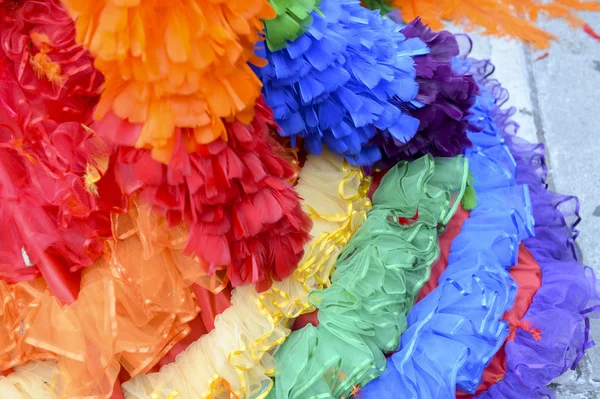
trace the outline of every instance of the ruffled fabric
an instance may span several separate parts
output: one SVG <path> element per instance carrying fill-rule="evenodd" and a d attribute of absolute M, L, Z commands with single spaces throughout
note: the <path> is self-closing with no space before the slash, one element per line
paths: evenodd
<path fill-rule="evenodd" d="M 231 301 L 231 306 L 215 319 L 215 329 L 192 344 L 171 363 L 161 368 L 160 372 L 140 375 L 122 385 L 126 398 L 136 398 L 145 399 L 151 396 L 166 397 L 178 391 L 181 398 L 218 398 L 241 397 L 254 398 L 259 397 L 270 388 L 271 381 L 267 376 L 273 374 L 275 365 L 274 360 L 269 351 L 283 342 L 289 331 L 284 324 L 262 312 L 258 305 L 259 295 L 252 286 L 244 286 L 234 290 Z"/>
<path fill-rule="evenodd" d="M 419 91 L 413 104 L 399 104 L 400 109 L 419 120 L 419 127 L 414 137 L 407 142 L 397 139 L 387 131 L 379 131 L 371 143 L 379 147 L 383 155 L 383 159 L 375 164 L 377 168 L 388 169 L 401 160 L 411 160 L 426 154 L 437 156 L 454 156 L 463 153 L 464 148 L 470 147 L 471 143 L 467 136 L 467 129 L 474 130 L 474 126 L 469 126 L 467 116 L 479 91 L 476 82 L 471 76 L 457 73 L 452 68 L 452 59 L 459 54 L 459 46 L 453 34 L 447 31 L 435 32 L 425 26 L 419 18 L 402 28 L 401 32 L 407 39 L 418 38 L 425 42 L 430 51 L 426 54 L 414 57 L 416 72 L 416 80 L 419 85 Z"/>
<path fill-rule="evenodd" d="M 443 29 L 444 21 L 454 22 L 468 29 L 483 28 L 486 34 L 502 37 L 516 38 L 540 48 L 546 48 L 550 46 L 550 40 L 557 38 L 536 26 L 539 16 L 566 19 L 573 26 L 583 26 L 583 19 L 575 15 L 575 11 L 600 11 L 600 4 L 594 1 L 564 0 L 545 1 L 541 0 L 464 0 L 460 1 L 450 0 L 389 0 L 389 4 L 401 10 L 403 16 L 408 20 L 420 17 L 435 30 Z"/>
<path fill-rule="evenodd" d="M 579 203 L 576 197 L 557 194 L 547 190 L 546 179 L 548 173 L 545 161 L 545 150 L 543 144 L 531 144 L 515 135 L 517 124 L 509 118 L 515 113 L 514 109 L 501 109 L 501 101 L 493 110 L 493 118 L 500 128 L 506 144 L 515 158 L 517 167 L 517 182 L 529 186 L 536 223 L 535 236 L 524 241 L 525 246 L 529 249 L 541 267 L 542 275 L 542 285 L 536 294 L 525 316 L 525 320 L 542 331 L 541 341 L 519 329 L 513 339 L 505 344 L 506 362 L 506 371 L 503 378 L 490 387 L 480 398 L 532 398 L 554 398 L 555 394 L 546 385 L 571 368 L 575 368 L 587 349 L 594 345 L 590 338 L 588 316 L 596 309 L 599 298 L 593 273 L 589 268 L 579 263 L 579 255 L 576 245 Z M 471 60 L 473 64 L 475 74 L 482 83 L 494 89 L 499 100 L 507 100 L 507 94 L 496 81 L 488 78 L 494 67 L 488 62 Z M 481 68 L 482 64 L 487 64 L 488 68 Z"/>
<path fill-rule="evenodd" d="M 312 12 L 318 9 L 319 0 L 269 0 L 277 15 L 275 18 L 265 21 L 265 36 L 266 42 L 270 50 L 276 51 L 282 48 L 286 47 L 288 41 L 293 42 L 305 32 L 306 28 L 313 24 Z"/>
<path fill-rule="evenodd" d="M 320 10 L 312 13 L 313 22 L 303 35 L 283 49 L 276 51 L 266 50 L 267 66 L 256 70 L 263 82 L 266 102 L 273 108 L 277 124 L 281 127 L 280 134 L 294 138 L 299 136 L 304 138 L 304 145 L 308 153 L 321 154 L 324 145 L 335 153 L 344 155 L 350 163 L 358 165 L 371 165 L 382 157 L 376 146 L 365 147 L 375 133 L 375 127 L 387 131 L 398 140 L 406 142 L 416 133 L 418 120 L 411 117 L 392 104 L 391 100 L 408 102 L 414 100 L 418 90 L 415 74 L 413 55 L 424 54 L 429 50 L 419 38 L 406 39 L 391 20 L 381 17 L 379 13 L 362 8 L 357 0 L 323 0 L 319 6 Z"/>
<path fill-rule="evenodd" d="M 460 391 L 456 391 L 456 398 L 471 398 L 487 390 L 490 386 L 503 379 L 506 371 L 506 356 L 505 349 L 506 343 L 514 340 L 517 332 L 520 329 L 530 334 L 536 340 L 543 339 L 543 331 L 539 328 L 533 327 L 531 323 L 525 319 L 525 315 L 531 304 L 534 297 L 541 285 L 541 270 L 530 251 L 529 251 L 522 242 L 519 249 L 519 257 L 517 262 L 510 270 L 511 277 L 517 285 L 517 292 L 514 306 L 504 314 L 503 319 L 509 323 L 509 334 L 504 344 L 494 356 L 486 367 L 482 375 L 481 383 L 477 388 L 474 394 L 471 394 Z"/>
<path fill-rule="evenodd" d="M 538 264 L 522 242 L 519 249 L 519 257 L 517 262 L 510 270 L 510 275 L 517 285 L 517 292 L 514 306 L 504 314 L 503 319 L 509 322 L 509 333 L 508 340 L 513 340 L 518 328 L 527 329 L 529 324 L 529 331 L 533 334 L 541 334 L 540 330 L 532 327 L 524 318 L 525 314 L 531 305 L 532 299 L 541 285 L 541 272 Z M 437 262 L 433 265 L 430 278 L 420 291 L 417 302 L 423 299 L 437 287 L 439 278 L 447 268 L 450 249 L 450 244 L 459 233 L 465 220 L 469 218 L 469 212 L 459 209 L 448 225 L 446 230 L 440 238 L 441 255 Z M 482 376 L 482 382 L 478 388 L 477 393 L 485 391 L 492 385 L 503 378 L 506 368 L 506 358 L 503 346 L 496 354 L 486 368 Z M 456 398 L 469 398 L 475 396 L 457 390 Z"/>
<path fill-rule="evenodd" d="M 310 220 L 302 211 L 298 196 L 287 182 L 296 172 L 276 151 L 278 144 L 270 137 L 269 128 L 273 124 L 271 111 L 259 103 L 254 121 L 249 126 L 236 121 L 227 124 L 228 141 L 220 140 L 202 147 L 200 152 L 188 154 L 180 136 L 167 166 L 153 159 L 149 150 L 120 147 L 114 161 L 116 178 L 125 193 L 129 195 L 139 191 L 141 201 L 151 204 L 155 212 L 165 216 L 172 227 L 186 223 L 190 231 L 184 253 L 198 257 L 203 270 L 212 275 L 225 275 L 234 287 L 249 283 L 256 284 L 260 292 L 269 287 L 273 280 L 280 281 L 293 273 L 303 255 L 303 246 L 309 240 Z"/>
<path fill-rule="evenodd" d="M 181 249 L 185 241 L 185 232 L 179 229 L 167 229 L 165 221 L 152 216 L 148 210 L 137 212 L 133 207 L 127 214 L 114 217 L 113 227 L 115 240 L 108 240 L 105 256 L 83 272 L 79 297 L 70 305 L 62 306 L 46 288 L 46 284 L 41 280 L 11 285 L 0 283 L 2 301 L 0 332 L 0 366 L 3 371 L 31 360 L 53 359 L 57 361 L 61 385 L 65 388 L 60 397 L 78 397 L 109 398 L 122 365 L 131 376 L 147 371 L 176 343 L 189 333 L 190 327 L 186 324 L 195 317 L 199 310 L 193 293 L 183 276 L 207 287 L 214 283 L 210 277 L 201 273 L 194 259 L 183 256 Z"/>
<path fill-rule="evenodd" d="M 276 17 L 267 0 L 232 1 L 212 0 L 188 0 L 176 2 L 160 0 L 150 2 L 107 0 L 91 3 L 86 0 L 63 0 L 63 4 L 76 23 L 77 39 L 96 58 L 95 65 L 105 76 L 106 81 L 100 102 L 95 113 L 96 118 L 119 118 L 134 125 L 135 133 L 116 130 L 101 132 L 104 136 L 119 144 L 151 149 L 154 158 L 166 163 L 174 146 L 178 128 L 186 129 L 185 142 L 191 152 L 197 144 L 207 144 L 220 138 L 227 139 L 225 126 L 221 118 L 236 118 L 246 124 L 252 120 L 254 104 L 260 93 L 260 83 L 247 62 L 261 63 L 254 55 L 253 49 L 263 28 L 262 20 Z"/>
<path fill-rule="evenodd" d="M 446 227 L 443 234 L 439 236 L 440 256 L 432 266 L 429 280 L 425 282 L 418 295 L 414 303 L 417 303 L 423 299 L 438 286 L 438 281 L 440 277 L 446 269 L 448 265 L 448 259 L 452 243 L 461 230 L 464 223 L 470 216 L 470 212 L 461 207 L 460 206 Z"/>
<path fill-rule="evenodd" d="M 200 310 L 196 318 L 188 322 L 189 330 L 189 334 L 173 345 L 152 368 L 150 372 L 157 372 L 163 366 L 174 362 L 177 356 L 188 348 L 192 344 L 206 334 L 215 329 L 215 321 L 218 316 L 231 306 L 231 291 L 230 286 L 221 285 L 215 288 L 214 283 L 209 289 L 195 283 L 191 287 Z"/>
<path fill-rule="evenodd" d="M 438 280 L 439 286 L 412 308 L 408 318 L 408 329 L 402 337 L 400 350 L 387 360 L 387 369 L 380 378 L 370 383 L 361 390 L 361 398 L 389 397 L 400 391 L 409 398 L 454 398 L 456 388 L 473 393 L 480 383 L 484 368 L 502 345 L 508 334 L 508 323 L 501 321 L 503 314 L 513 307 L 517 286 L 506 271 L 517 262 L 519 244 L 522 239 L 532 236 L 534 223 L 527 186 L 515 184 L 516 165 L 507 147 L 503 145 L 497 129 L 484 129 L 480 133 L 468 135 L 476 148 L 466 151 L 477 197 L 477 205 L 452 244 L 448 267 Z M 477 100 L 472 117 L 484 122 L 490 115 L 495 99 L 485 91 Z"/>
<path fill-rule="evenodd" d="M 538 264 L 522 242 L 519 249 L 519 255 L 517 263 L 510 270 L 510 275 L 517 285 L 517 292 L 514 306 L 504 314 L 503 319 L 509 322 L 509 341 L 514 338 L 518 328 L 527 329 L 533 334 L 541 334 L 540 330 L 532 327 L 524 318 L 526 312 L 530 307 L 533 297 L 541 285 L 541 272 Z M 424 285 L 417 298 L 417 302 L 423 299 L 437 287 L 439 278 L 447 268 L 451 243 L 459 233 L 465 220 L 469 219 L 469 212 L 459 209 L 449 223 L 443 235 L 440 236 L 440 257 L 432 267 L 430 279 Z M 483 392 L 495 383 L 503 378 L 506 370 L 506 359 L 504 345 L 496 354 L 486 368 L 482 376 L 482 382 L 478 388 L 477 393 Z M 456 398 L 469 398 L 475 396 L 457 390 Z"/>
<path fill-rule="evenodd" d="M 178 357 L 174 363 L 164 367 L 157 373 L 137 377 L 122 385 L 126 397 L 144 399 L 155 393 L 164 396 L 180 391 L 182 399 L 203 398 L 264 398 L 271 388 L 274 369 L 273 351 L 288 336 L 290 319 L 315 309 L 308 299 L 309 292 L 329 284 L 329 277 L 336 258 L 358 227 L 365 219 L 371 203 L 366 197 L 369 182 L 357 168 L 351 167 L 332 154 L 326 152 L 322 157 L 308 156 L 295 190 L 304 198 L 303 206 L 314 222 L 311 232 L 313 240 L 305 246 L 304 256 L 293 276 L 273 284 L 269 290 L 259 294 L 251 287 L 239 287 L 233 292 L 232 306 L 216 318 L 214 331 L 197 341 Z"/>
<path fill-rule="evenodd" d="M 411 163 L 399 164 L 387 173 L 373 196 L 373 208 L 369 213 L 367 219 L 340 254 L 330 288 L 311 293 L 310 300 L 319 310 L 317 327 L 309 325 L 291 334 L 276 354 L 277 370 L 275 386 L 269 396 L 275 398 L 345 398 L 357 386 L 363 385 L 378 376 L 385 366 L 385 354 L 397 347 L 399 337 L 406 327 L 406 315 L 422 285 L 428 280 L 431 266 L 439 256 L 438 229 L 448 223 L 459 205 L 467 185 L 468 173 L 466 160 L 460 157 L 434 159 L 428 156 Z M 408 223 L 405 218 L 415 218 Z"/>
<path fill-rule="evenodd" d="M 59 373 L 55 362 L 49 361 L 35 361 L 19 367 L 8 376 L 0 376 L 0 393 L 1 391 L 4 399 L 61 399 L 60 392 L 61 388 L 58 384 L 59 377 Z"/>

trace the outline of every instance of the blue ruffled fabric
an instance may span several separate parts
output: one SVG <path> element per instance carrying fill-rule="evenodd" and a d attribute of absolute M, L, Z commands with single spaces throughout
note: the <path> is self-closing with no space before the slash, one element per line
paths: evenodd
<path fill-rule="evenodd" d="M 269 62 L 266 66 L 255 70 L 265 86 L 263 90 L 266 101 L 273 110 L 282 136 L 302 136 L 307 152 L 320 155 L 324 144 L 332 151 L 344 155 L 350 163 L 363 166 L 371 165 L 382 157 L 380 151 L 376 146 L 366 145 L 375 134 L 376 128 L 390 132 L 393 137 L 402 142 L 408 142 L 417 131 L 420 122 L 392 104 L 390 100 L 408 102 L 414 101 L 418 91 L 418 85 L 415 80 L 416 72 L 412 56 L 425 54 L 429 51 L 425 43 L 418 38 L 407 39 L 399 31 L 400 27 L 387 18 L 382 18 L 378 11 L 372 11 L 362 7 L 358 0 L 323 0 L 320 4 L 320 12 L 313 12 L 313 23 L 303 35 L 283 49 L 273 52 L 265 48 L 256 51 Z"/>
<path fill-rule="evenodd" d="M 518 330 L 514 339 L 505 343 L 506 373 L 503 377 L 477 398 L 482 399 L 552 399 L 557 396 L 547 385 L 570 368 L 575 369 L 587 349 L 594 345 L 589 332 L 590 325 L 588 317 L 597 317 L 599 296 L 593 271 L 580 263 L 580 257 L 575 243 L 578 233 L 576 227 L 579 222 L 579 200 L 575 197 L 549 192 L 546 182 L 547 170 L 545 159 L 545 149 L 543 144 L 531 144 L 515 135 L 519 125 L 510 119 L 516 110 L 512 108 L 500 108 L 508 99 L 508 93 L 497 80 L 489 78 L 495 69 L 489 60 L 469 60 L 463 61 L 480 84 L 488 89 L 497 100 L 492 113 L 494 121 L 517 164 L 517 182 L 529 186 L 535 221 L 535 236 L 523 241 L 540 266 L 542 274 L 542 286 L 538 289 L 524 318 L 541 331 L 542 339 L 538 341 L 526 332 Z"/>
<path fill-rule="evenodd" d="M 482 128 L 482 132 L 468 135 L 475 147 L 466 152 L 474 182 L 478 204 L 452 244 L 447 269 L 440 278 L 438 287 L 412 308 L 408 318 L 409 329 L 401 336 L 401 350 L 387 359 L 387 369 L 380 378 L 369 383 L 360 392 L 361 399 L 397 397 L 408 398 L 454 398 L 456 388 L 473 394 L 480 383 L 484 368 L 502 345 L 508 333 L 508 326 L 502 319 L 503 314 L 513 306 L 517 287 L 508 273 L 509 268 L 516 263 L 520 241 L 533 235 L 533 220 L 528 188 L 515 182 L 516 164 L 493 122 L 491 114 L 495 99 L 483 89 L 472 110 L 472 121 Z"/>

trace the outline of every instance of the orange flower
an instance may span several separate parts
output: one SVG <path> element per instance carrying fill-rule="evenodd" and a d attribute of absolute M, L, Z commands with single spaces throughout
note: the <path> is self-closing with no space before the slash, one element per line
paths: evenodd
<path fill-rule="evenodd" d="M 96 58 L 95 66 L 106 76 L 104 91 L 95 115 L 99 120 L 111 111 L 119 117 L 142 126 L 135 147 L 152 148 L 154 157 L 166 162 L 171 152 L 175 127 L 193 129 L 193 138 L 197 144 L 206 144 L 226 136 L 222 118 L 239 120 L 244 123 L 252 122 L 254 104 L 260 93 L 261 84 L 247 62 L 259 63 L 254 54 L 254 45 L 261 39 L 259 35 L 263 28 L 262 20 L 276 17 L 267 0 L 62 0 L 63 4 L 76 22 L 77 38 Z"/>

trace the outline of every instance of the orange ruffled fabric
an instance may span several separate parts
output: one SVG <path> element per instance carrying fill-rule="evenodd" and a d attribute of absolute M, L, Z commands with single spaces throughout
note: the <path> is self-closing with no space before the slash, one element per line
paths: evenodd
<path fill-rule="evenodd" d="M 222 118 L 237 119 L 245 124 L 252 121 L 254 104 L 260 94 L 261 84 L 247 63 L 261 64 L 254 54 L 254 46 L 259 41 L 263 26 L 262 20 L 274 18 L 275 13 L 267 0 L 98 0 L 61 0 L 76 24 L 77 40 L 96 57 L 95 65 L 105 76 L 105 86 L 95 117 L 100 119 L 113 113 L 120 118 L 140 126 L 135 137 L 120 137 L 120 131 L 107 132 L 109 138 L 119 144 L 153 149 L 153 158 L 166 163 L 174 143 L 173 135 L 176 127 L 191 129 L 190 141 L 186 145 L 192 152 L 194 143 L 205 144 L 227 136 Z"/>
<path fill-rule="evenodd" d="M 405 20 L 409 21 L 419 17 L 434 30 L 440 30 L 444 27 L 442 20 L 451 21 L 462 25 L 469 29 L 476 27 L 482 27 L 486 33 L 501 37 L 514 37 L 530 43 L 539 48 L 546 48 L 550 46 L 550 40 L 556 39 L 553 35 L 539 28 L 535 24 L 540 16 L 565 19 L 574 26 L 584 26 L 584 21 L 575 15 L 573 11 L 600 11 L 600 5 L 597 1 L 585 2 L 578 0 L 554 0 L 550 1 L 534 0 L 464 0 L 460 1 L 452 0 L 391 0 L 392 6 L 400 9 Z"/>
<path fill-rule="evenodd" d="M 32 360 L 54 359 L 57 363 L 64 397 L 75 398 L 109 398 L 122 365 L 131 376 L 150 370 L 173 346 L 190 332 L 188 322 L 194 319 L 199 311 L 194 294 L 189 286 L 192 281 L 207 287 L 216 287 L 220 283 L 202 273 L 195 259 L 182 255 L 187 233 L 180 229 L 168 229 L 165 220 L 154 217 L 148 209 L 132 209 L 128 214 L 113 217 L 114 239 L 106 242 L 105 256 L 83 272 L 78 300 L 64 307 L 51 294 L 42 279 L 10 285 L 0 281 L 0 297 L 3 305 L 0 311 L 0 369 L 5 370 Z"/>

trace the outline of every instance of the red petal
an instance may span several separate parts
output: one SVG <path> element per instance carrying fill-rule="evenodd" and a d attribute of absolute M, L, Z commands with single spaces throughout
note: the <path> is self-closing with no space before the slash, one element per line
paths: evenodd
<path fill-rule="evenodd" d="M 263 226 L 261 213 L 256 210 L 249 198 L 237 203 L 233 208 L 234 230 L 234 236 L 236 240 L 251 237 L 259 234 Z"/>
<path fill-rule="evenodd" d="M 190 235 L 184 251 L 188 255 L 197 255 L 209 263 L 221 266 L 225 266 L 231 264 L 231 257 L 229 243 L 224 235 L 216 235 L 208 234 L 196 228 L 191 228 Z"/>
<path fill-rule="evenodd" d="M 253 199 L 254 208 L 265 224 L 272 224 L 280 220 L 284 214 L 281 205 L 282 200 L 278 198 L 278 194 L 272 190 L 267 189 L 263 189 L 256 194 Z"/>

